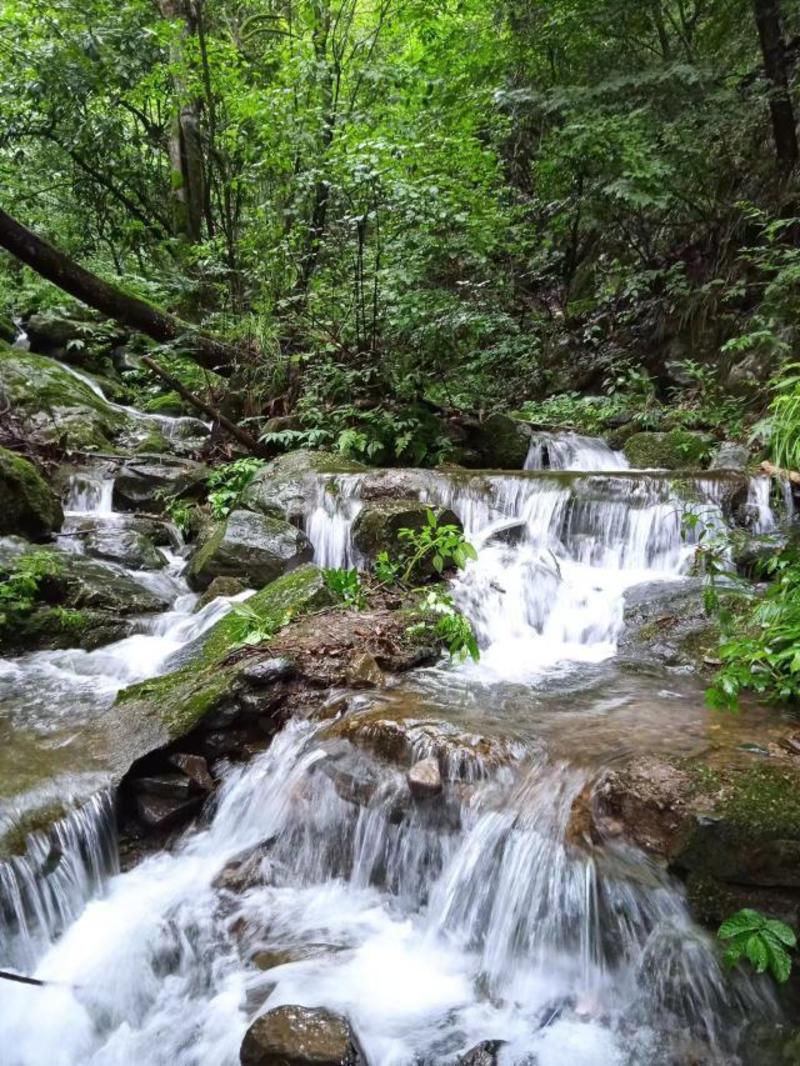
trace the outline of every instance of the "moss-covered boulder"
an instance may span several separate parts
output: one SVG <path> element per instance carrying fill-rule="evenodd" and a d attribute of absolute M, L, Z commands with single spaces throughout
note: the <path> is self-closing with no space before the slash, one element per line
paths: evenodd
<path fill-rule="evenodd" d="M 202 493 L 209 471 L 206 466 L 193 460 L 172 455 L 146 453 L 128 461 L 120 468 L 114 481 L 113 500 L 115 508 L 127 511 L 143 511 L 159 514 L 164 511 L 167 498 L 177 496 L 189 498 L 198 496 Z"/>
<path fill-rule="evenodd" d="M 42 441 L 70 449 L 87 450 L 109 450 L 120 435 L 134 430 L 129 413 L 108 402 L 84 380 L 51 358 L 13 349 L 0 342 L 0 396 L 20 420 L 25 431 Z"/>
<path fill-rule="evenodd" d="M 385 551 L 392 557 L 399 557 L 408 551 L 408 544 L 399 535 L 402 529 L 420 530 L 427 524 L 429 511 L 433 511 L 439 525 L 453 524 L 461 531 L 462 525 L 459 518 L 449 509 L 432 507 L 416 499 L 386 499 L 367 502 L 359 513 L 353 526 L 353 541 L 359 552 L 368 560 L 373 560 L 380 552 Z"/>
<path fill-rule="evenodd" d="M 682 429 L 674 429 L 667 432 L 641 432 L 633 434 L 625 441 L 623 449 L 626 457 L 633 468 L 642 469 L 668 469 L 695 468 L 703 466 L 707 462 L 713 443 L 713 438 L 706 434 Z"/>
<path fill-rule="evenodd" d="M 127 333 L 88 312 L 77 308 L 72 312 L 48 309 L 37 312 L 30 316 L 25 323 L 25 329 L 32 352 L 54 358 L 88 370 L 104 372 L 110 367 L 110 354 L 113 348 L 125 340 Z"/>
<path fill-rule="evenodd" d="M 34 465 L 28 460 L 0 447 L 0 534 L 21 534 L 33 540 L 45 539 L 60 527 L 63 521 L 63 513 L 59 501 Z"/>
<path fill-rule="evenodd" d="M 517 470 L 523 469 L 531 442 L 532 430 L 529 424 L 505 414 L 495 413 L 485 420 L 476 431 L 472 443 L 483 468 Z"/>
<path fill-rule="evenodd" d="M 279 457 L 267 464 L 256 476 L 243 493 L 240 502 L 240 506 L 268 515 L 283 517 L 295 524 L 301 525 L 309 509 L 309 503 L 315 499 L 319 487 L 320 475 L 360 473 L 368 469 L 361 464 L 327 452 L 300 449 Z"/>
<path fill-rule="evenodd" d="M 225 521 L 219 524 L 213 534 L 197 551 L 191 561 L 186 577 L 192 588 L 199 590 L 206 589 L 216 577 L 236 577 L 250 587 L 259 588 L 313 558 L 313 547 L 303 532 L 283 519 L 239 509 L 232 512 Z"/>
<path fill-rule="evenodd" d="M 216 725 L 221 713 L 229 725 L 242 713 L 242 698 L 251 688 L 246 674 L 250 663 L 228 658 L 253 631 L 275 632 L 298 616 L 332 604 L 333 597 L 320 570 L 309 564 L 279 578 L 248 600 L 246 617 L 232 612 L 216 623 L 197 647 L 191 661 L 177 671 L 124 689 L 119 695 L 113 711 L 113 729 L 124 741 L 127 755 L 132 761 L 193 731 L 210 719 Z"/>

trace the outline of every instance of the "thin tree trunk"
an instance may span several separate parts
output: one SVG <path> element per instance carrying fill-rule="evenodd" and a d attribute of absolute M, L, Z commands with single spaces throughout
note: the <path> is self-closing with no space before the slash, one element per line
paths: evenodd
<path fill-rule="evenodd" d="M 110 284 L 88 271 L 0 209 L 0 245 L 44 278 L 79 300 L 130 329 L 140 332 L 161 343 L 169 343 L 180 339 L 182 351 L 202 367 L 229 376 L 234 364 L 241 360 L 241 353 L 223 342 L 199 332 L 195 328 Z"/>
<path fill-rule="evenodd" d="M 769 105 L 777 159 L 782 170 L 786 173 L 790 172 L 798 162 L 799 152 L 794 112 L 789 89 L 785 49 L 779 0 L 754 0 L 754 8 L 764 65 L 764 71 L 770 90 Z"/>
<path fill-rule="evenodd" d="M 197 409 L 218 423 L 225 430 L 251 452 L 257 454 L 264 451 L 257 438 L 231 421 L 215 408 L 202 400 L 185 387 L 182 383 L 163 368 L 152 357 L 142 356 L 141 361 L 185 400 Z"/>

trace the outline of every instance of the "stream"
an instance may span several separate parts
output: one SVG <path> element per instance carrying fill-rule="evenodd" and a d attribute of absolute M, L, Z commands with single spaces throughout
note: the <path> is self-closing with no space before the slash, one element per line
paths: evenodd
<path fill-rule="evenodd" d="M 622 839 L 591 849 L 572 846 L 569 821 L 576 802 L 600 772 L 631 751 L 689 753 L 710 744 L 702 681 L 686 668 L 632 668 L 620 654 L 626 597 L 639 590 L 655 597 L 684 585 L 699 532 L 724 525 L 724 474 L 697 477 L 691 507 L 701 518 L 697 528 L 683 527 L 684 502 L 664 474 L 629 470 L 621 454 L 575 435 L 535 437 L 524 471 L 459 475 L 415 470 L 427 501 L 454 509 L 478 553 L 452 585 L 455 600 L 475 626 L 482 652 L 478 664 L 441 662 L 351 699 L 347 715 L 403 721 L 416 758 L 441 756 L 449 783 L 443 803 L 409 805 L 405 769 L 333 735 L 327 721 L 290 720 L 265 752 L 244 765 L 231 765 L 204 819 L 173 847 L 119 873 L 103 717 L 120 688 L 169 669 L 170 660 L 231 609 L 231 600 L 217 598 L 200 610 L 182 575 L 186 552 L 176 529 L 163 571 L 128 573 L 170 602 L 167 612 L 142 619 L 137 634 L 94 651 L 48 651 L 0 661 L 0 730 L 10 755 L 0 755 L 1 804 L 22 807 L 47 793 L 76 808 L 58 824 L 60 861 L 50 871 L 43 835 L 33 834 L 27 854 L 0 865 L 0 965 L 55 983 L 43 989 L 5 983 L 0 994 L 0 1044 L 4 1066 L 237 1066 L 242 1037 L 256 1012 L 283 1004 L 325 1006 L 349 1016 L 372 1066 L 450 1063 L 480 1041 L 503 1040 L 499 1063 L 538 1066 L 734 1066 L 741 1027 L 751 1017 L 778 1017 L 767 983 L 722 972 L 713 940 L 692 923 L 680 884 Z M 305 527 L 321 566 L 351 566 L 361 562 L 350 533 L 361 504 L 365 475 L 320 475 L 317 494 L 306 501 Z M 71 531 L 88 516 L 111 536 L 129 520 L 111 510 L 113 471 L 99 464 L 71 480 L 62 547 L 79 550 Z M 768 478 L 755 478 L 748 503 L 757 532 L 775 528 Z M 723 741 L 735 747 L 763 717 L 728 723 Z M 224 871 L 244 855 L 253 876 L 235 891 Z M 38 761 L 36 780 L 27 781 L 23 767 L 30 751 Z"/>

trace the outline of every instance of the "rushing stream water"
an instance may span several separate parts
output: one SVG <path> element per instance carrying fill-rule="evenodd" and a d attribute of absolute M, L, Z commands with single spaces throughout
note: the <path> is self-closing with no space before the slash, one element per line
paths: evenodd
<path fill-rule="evenodd" d="M 454 508 L 480 555 L 454 582 L 455 599 L 475 625 L 482 647 L 481 663 L 420 670 L 384 693 L 355 700 L 350 712 L 408 715 L 421 723 L 414 752 L 422 757 L 457 736 L 445 800 L 433 805 L 409 803 L 405 772 L 333 736 L 328 723 L 292 722 L 249 765 L 230 768 L 205 822 L 174 847 L 117 874 L 108 801 L 102 793 L 63 822 L 57 878 L 50 881 L 41 837 L 0 878 L 5 926 L 1 962 L 55 983 L 44 990 L 12 985 L 0 989 L 0 1045 L 4 1066 L 235 1066 L 245 1027 L 263 1004 L 325 1005 L 349 1015 L 372 1066 L 450 1062 L 480 1040 L 504 1039 L 500 1062 L 553 1066 L 669 1066 L 686 1063 L 731 1064 L 744 1018 L 775 1010 L 763 986 L 722 973 L 712 941 L 692 924 L 680 887 L 636 849 L 619 842 L 588 849 L 570 841 L 569 820 L 576 800 L 598 770 L 622 750 L 693 742 L 702 717 L 700 684 L 688 674 L 643 678 L 621 671 L 614 657 L 623 626 L 625 592 L 645 582 L 678 583 L 688 566 L 698 531 L 681 527 L 684 506 L 667 477 L 628 471 L 621 455 L 571 435 L 534 440 L 525 473 L 483 474 L 468 478 L 424 472 L 424 498 Z M 102 714 L 120 687 L 163 670 L 172 653 L 202 633 L 230 604 L 217 600 L 199 612 L 182 579 L 179 546 L 162 573 L 136 575 L 171 599 L 169 612 L 143 621 L 140 633 L 94 652 L 45 652 L 0 663 L 0 681 L 16 729 L 37 720 L 42 737 L 57 736 Z M 335 567 L 359 562 L 349 531 L 362 503 L 363 474 L 338 477 L 334 494 L 323 477 L 304 522 L 320 563 Z M 87 514 L 113 527 L 109 483 L 100 475 L 73 482 L 66 525 Z M 694 508 L 706 526 L 723 523 L 721 480 L 711 475 L 696 480 Z M 767 531 L 774 523 L 766 478 L 750 489 L 754 527 Z M 221 870 L 244 857 L 251 875 L 245 891 L 232 891 Z M 494 760 L 491 745 L 461 743 L 476 733 L 493 739 L 507 757 Z"/>

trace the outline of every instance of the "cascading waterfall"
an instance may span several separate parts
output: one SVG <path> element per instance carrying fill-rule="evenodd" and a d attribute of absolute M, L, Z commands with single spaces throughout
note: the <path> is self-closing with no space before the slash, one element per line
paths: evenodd
<path fill-rule="evenodd" d="M 680 887 L 639 851 L 616 840 L 588 843 L 572 824 L 596 770 L 554 758 L 541 740 L 505 738 L 499 759 L 459 721 L 407 727 L 411 758 L 437 758 L 446 790 L 434 804 L 412 801 L 403 769 L 331 734 L 329 723 L 292 722 L 246 767 L 230 767 L 206 824 L 174 847 L 115 877 L 111 853 L 67 841 L 61 853 L 109 858 L 71 894 L 58 890 L 46 915 L 25 926 L 38 904 L 20 903 L 10 920 L 17 933 L 10 963 L 56 984 L 41 990 L 9 986 L 0 1013 L 0 1042 L 11 1066 L 236 1066 L 242 1036 L 254 1012 L 287 1003 L 323 1006 L 349 1014 L 372 1066 L 448 1063 L 480 1040 L 504 1040 L 501 1063 L 543 1066 L 670 1066 L 698 1059 L 709 1066 L 735 1066 L 738 1033 L 748 1015 L 769 1016 L 776 1008 L 762 983 L 723 975 L 712 942 L 693 926 Z M 480 700 L 491 700 L 492 685 L 517 678 L 533 691 L 575 664 L 610 658 L 623 627 L 623 591 L 643 581 L 673 581 L 685 573 L 701 532 L 726 523 L 726 482 L 712 475 L 689 479 L 627 471 L 610 450 L 549 437 L 532 446 L 531 472 L 452 478 L 441 472 L 402 472 L 428 503 L 454 509 L 479 555 L 453 582 L 454 598 L 475 624 L 482 647 L 481 664 L 449 668 L 450 679 L 481 673 Z M 167 667 L 171 652 L 197 636 L 228 604 L 217 601 L 195 616 L 174 556 L 166 574 L 137 574 L 138 581 L 171 583 L 173 607 L 127 640 L 95 652 L 41 653 L 21 659 L 16 666 L 38 686 L 49 672 L 68 670 L 110 690 Z M 321 566 L 360 564 L 350 533 L 360 509 L 369 504 L 368 475 L 321 476 L 304 520 Z M 47 841 L 33 845 L 13 870 L 17 887 L 48 870 Z M 101 486 L 72 486 L 73 510 L 101 514 L 106 497 Z M 767 479 L 756 479 L 747 501 L 764 527 L 773 523 Z"/>
<path fill-rule="evenodd" d="M 629 465 L 623 453 L 613 449 L 602 440 L 573 433 L 535 433 L 532 437 L 527 457 L 524 464 L 525 470 L 543 470 L 547 469 L 577 471 L 607 471 L 627 469 Z"/>

